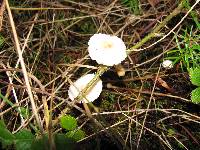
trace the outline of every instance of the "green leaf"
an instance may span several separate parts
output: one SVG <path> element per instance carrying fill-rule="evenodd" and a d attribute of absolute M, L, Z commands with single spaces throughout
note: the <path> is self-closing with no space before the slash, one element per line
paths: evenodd
<path fill-rule="evenodd" d="M 49 150 L 50 149 L 48 141 L 48 139 L 47 135 L 42 136 L 44 137 L 36 138 L 32 141 L 31 150 Z"/>
<path fill-rule="evenodd" d="M 6 126 L 3 120 L 0 120 L 0 127 L 6 128 Z"/>
<path fill-rule="evenodd" d="M 193 45 L 192 46 L 191 48 L 195 50 L 200 50 L 200 45 L 195 45 L 197 44 Z"/>
<path fill-rule="evenodd" d="M 140 5 L 139 0 L 121 0 L 121 3 L 126 6 L 130 8 L 130 9 L 135 15 L 139 15 L 141 10 L 140 9 Z"/>
<path fill-rule="evenodd" d="M 192 91 L 191 95 L 191 99 L 193 103 L 200 103 L 200 87 L 196 88 L 196 89 Z"/>
<path fill-rule="evenodd" d="M 69 115 L 67 115 L 60 118 L 60 123 L 61 127 L 67 130 L 74 130 L 77 126 L 77 120 L 73 117 Z"/>
<path fill-rule="evenodd" d="M 73 139 L 74 141 L 78 141 L 84 138 L 85 136 L 85 132 L 80 129 L 72 131 L 70 131 L 66 133 L 66 136 L 69 138 Z"/>
<path fill-rule="evenodd" d="M 0 140 L 2 143 L 3 147 L 5 147 L 5 146 L 13 144 L 15 138 L 13 134 L 7 129 L 3 121 L 1 119 L 0 121 Z"/>
<path fill-rule="evenodd" d="M 33 138 L 34 140 L 34 136 L 31 132 L 31 131 L 25 129 L 15 134 L 16 140 L 16 144 L 15 142 L 16 146 L 16 149 L 19 150 L 30 150 L 32 144 Z"/>
<path fill-rule="evenodd" d="M 29 112 L 28 108 L 20 107 L 21 113 L 21 114 L 24 118 L 28 118 L 30 115 L 30 110 Z"/>
<path fill-rule="evenodd" d="M 54 139 L 55 139 L 56 150 L 65 150 L 65 149 L 69 150 L 73 150 L 75 146 L 75 141 L 73 141 L 73 140 L 68 138 L 63 134 L 56 134 Z"/>
<path fill-rule="evenodd" d="M 188 72 L 190 73 L 190 77 L 192 84 L 197 85 L 195 86 L 200 86 L 200 68 L 194 68 L 196 69 L 192 69 Z"/>
<path fill-rule="evenodd" d="M 34 135 L 32 134 L 30 130 L 24 129 L 19 132 L 15 134 L 16 140 L 30 140 L 34 139 Z"/>

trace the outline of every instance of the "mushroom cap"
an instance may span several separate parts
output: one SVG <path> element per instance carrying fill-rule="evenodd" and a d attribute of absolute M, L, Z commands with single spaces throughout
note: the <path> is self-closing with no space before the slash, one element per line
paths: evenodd
<path fill-rule="evenodd" d="M 78 96 L 80 91 L 82 91 L 93 78 L 94 78 L 95 74 L 89 74 L 85 75 L 81 77 L 77 80 L 71 85 L 70 86 L 68 92 L 69 97 L 72 101 L 73 100 Z M 86 99 L 84 98 L 79 101 L 80 103 L 82 102 L 87 103 L 89 102 L 87 101 L 92 102 L 99 97 L 100 94 L 102 90 L 102 82 L 99 78 L 99 80 L 96 84 L 86 95 Z"/>
<path fill-rule="evenodd" d="M 173 66 L 173 62 L 170 60 L 165 60 L 164 62 L 163 60 L 162 66 L 166 69 L 171 69 Z"/>
<path fill-rule="evenodd" d="M 115 36 L 104 34 L 98 33 L 100 34 L 94 34 L 90 39 L 88 43 L 88 51 L 90 56 L 92 60 L 96 60 L 98 64 L 102 64 L 107 66 L 111 66 L 116 65 L 120 63 L 127 57 L 126 48 L 125 44 L 124 43 L 121 39 L 116 36 Z"/>

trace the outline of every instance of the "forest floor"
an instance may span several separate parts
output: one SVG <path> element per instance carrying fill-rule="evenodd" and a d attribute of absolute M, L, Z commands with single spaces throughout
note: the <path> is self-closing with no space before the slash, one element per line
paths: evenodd
<path fill-rule="evenodd" d="M 63 116 L 67 115 L 69 120 L 66 129 L 75 117 L 76 126 L 71 128 L 76 132 L 74 128 L 81 129 L 79 134 L 71 144 L 74 149 L 83 149 L 87 150 L 98 149 L 137 149 L 141 150 L 158 149 L 184 149 L 195 150 L 200 149 L 200 105 L 191 101 L 191 92 L 197 87 L 191 83 L 189 70 L 196 68 L 200 65 L 200 25 L 198 21 L 200 17 L 200 4 L 195 1 L 184 0 L 181 8 L 163 24 L 166 18 L 181 4 L 181 0 L 63 0 L 9 0 L 9 7 L 5 0 L 1 0 L 0 17 L 0 110 L 1 121 L 7 126 L 1 125 L 0 132 L 11 135 L 7 136 L 0 135 L 0 140 L 4 149 L 19 148 L 20 144 L 26 143 L 27 149 L 33 148 L 35 143 L 42 144 L 37 140 L 46 135 L 49 149 L 58 149 L 63 143 L 61 137 L 67 132 L 60 121 Z M 110 67 L 100 77 L 103 82 L 103 90 L 98 99 L 86 107 L 79 103 L 71 103 L 68 94 L 69 85 L 86 73 L 95 73 L 100 66 L 88 56 L 88 40 L 96 33 L 115 35 L 122 39 L 129 50 L 128 57 L 120 64 L 126 75 L 118 77 L 116 67 Z M 161 28 L 138 47 L 133 48 L 155 30 L 161 24 Z M 162 62 L 169 59 L 173 62 L 172 67 L 166 68 L 162 66 Z M 68 133 L 65 140 L 71 140 Z M 8 140 L 14 138 L 14 143 Z M 23 59 L 19 57 L 21 51 Z M 31 139 L 27 145 L 27 139 Z M 17 140 L 18 136 L 22 140 Z"/>

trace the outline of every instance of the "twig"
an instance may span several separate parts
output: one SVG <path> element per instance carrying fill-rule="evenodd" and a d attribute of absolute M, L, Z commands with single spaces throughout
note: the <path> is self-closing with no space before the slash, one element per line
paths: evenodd
<path fill-rule="evenodd" d="M 26 68 L 22 54 L 22 53 L 19 42 L 15 26 L 12 15 L 9 5 L 8 0 L 4 0 L 6 1 L 6 6 L 8 13 L 9 19 L 11 26 L 12 30 L 15 43 L 17 54 L 18 52 L 18 55 L 22 69 L 24 78 L 25 79 L 25 83 L 27 88 L 27 90 L 30 100 L 32 107 L 33 113 L 36 119 L 38 125 L 41 132 L 42 134 L 43 132 L 43 130 L 39 116 L 37 112 L 37 110 L 34 100 L 30 85 L 28 76 Z"/>
<path fill-rule="evenodd" d="M 53 8 L 49 7 L 44 8 L 43 6 L 43 8 L 39 7 L 30 8 L 20 7 L 10 7 L 11 10 L 15 10 L 26 11 L 39 11 L 52 10 L 70 10 L 70 9 L 74 10 L 74 8 L 55 8 L 57 7 Z"/>
<path fill-rule="evenodd" d="M 0 32 L 2 28 L 3 17 L 3 15 L 5 8 L 5 0 L 3 0 L 1 4 L 0 5 Z"/>
<path fill-rule="evenodd" d="M 149 48 L 158 43 L 164 39 L 172 33 L 183 21 L 189 14 L 193 9 L 200 1 L 200 0 L 197 0 L 194 5 L 189 9 L 191 10 L 188 10 L 186 14 L 182 17 L 181 21 L 178 22 L 176 26 L 172 29 L 164 36 L 160 39 L 154 43 L 150 45 L 147 47 L 140 49 L 136 49 L 140 47 L 145 43 L 157 35 L 161 28 L 164 27 L 167 23 L 169 21 L 175 16 L 179 13 L 180 13 L 182 8 L 183 8 L 183 2 L 184 4 L 183 0 L 179 5 L 170 15 L 166 17 L 167 18 L 163 20 L 163 22 L 159 23 L 161 24 L 157 26 L 153 31 L 154 32 L 152 32 L 144 38 L 138 43 L 134 46 L 129 49 L 128 52 L 129 53 L 131 53 L 131 51 L 141 51 Z"/>
<path fill-rule="evenodd" d="M 172 150 L 171 144 L 170 146 L 162 137 L 160 137 L 162 136 L 152 130 L 144 126 L 144 128 L 145 129 L 159 138 L 170 150 Z M 130 119 L 138 125 L 141 126 L 143 126 L 142 124 L 137 121 L 131 116 L 131 117 L 125 114 L 125 113 L 121 113 L 125 116 L 129 119 Z"/>
<path fill-rule="evenodd" d="M 138 150 L 139 146 L 141 138 L 145 124 L 148 112 L 148 110 L 150 107 L 150 106 L 153 96 L 155 88 L 158 78 L 160 71 L 161 66 L 160 66 L 155 80 L 151 94 L 149 102 L 147 108 L 147 112 L 146 110 L 145 116 L 143 121 L 141 130 L 139 136 L 137 143 L 137 148 Z"/>
<path fill-rule="evenodd" d="M 140 48 L 139 50 L 135 50 L 140 47 L 154 37 L 155 37 L 162 28 L 175 16 L 180 13 L 182 8 L 183 8 L 183 2 L 181 2 L 175 10 L 174 8 L 174 11 L 165 18 L 154 30 L 145 37 L 139 42 L 128 50 L 128 54 L 129 54 L 133 51 L 140 51 Z"/>
<path fill-rule="evenodd" d="M 15 101 L 18 105 L 19 103 L 18 98 L 14 87 L 11 87 Z M 12 83 L 13 79 L 10 71 L 6 71 L 6 73 L 8 77 L 10 84 L 13 84 L 13 81 Z M 21 109 L 19 106 L 18 110 L 20 114 L 21 122 L 22 125 L 24 123 L 24 119 L 22 113 L 21 114 Z M 5 70 L 6 68 L 4 65 L 4 64 L 1 65 L 4 67 Z"/>

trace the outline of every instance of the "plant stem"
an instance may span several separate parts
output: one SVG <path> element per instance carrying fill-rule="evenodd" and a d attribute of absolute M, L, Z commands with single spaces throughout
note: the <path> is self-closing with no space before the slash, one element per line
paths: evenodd
<path fill-rule="evenodd" d="M 26 83 L 27 90 L 30 100 L 32 106 L 33 114 L 35 115 L 36 121 L 39 127 L 41 133 L 43 134 L 43 130 L 40 119 L 39 120 L 39 115 L 38 115 L 36 106 L 34 100 L 30 85 L 28 76 L 24 60 L 22 54 L 22 53 L 19 42 L 18 37 L 15 26 L 12 15 L 8 1 L 9 0 L 5 0 L 6 4 L 6 6 L 8 13 L 9 19 L 11 26 L 11 28 L 12 30 L 15 43 L 16 51 L 17 51 L 20 62 L 22 69 L 23 74 L 25 81 L 25 85 Z"/>
<path fill-rule="evenodd" d="M 157 32 L 158 34 L 159 32 L 172 18 L 181 12 L 181 10 L 183 7 L 183 0 L 174 11 L 167 16 L 154 30 L 145 37 L 139 42 L 128 50 L 128 54 L 129 54 L 133 51 L 132 50 L 136 49 L 140 47 L 151 39 L 156 36 Z"/>

